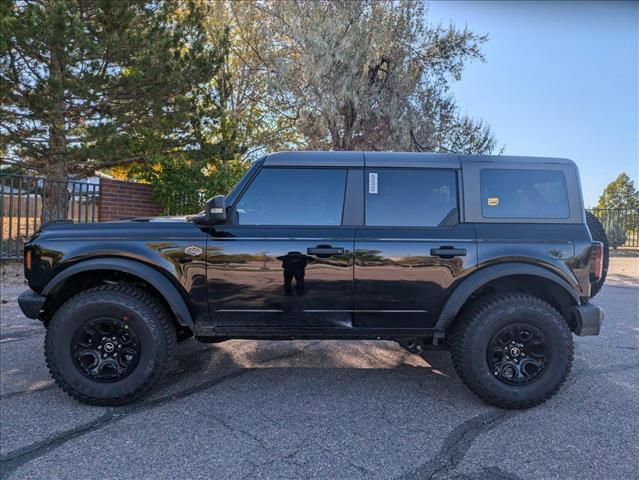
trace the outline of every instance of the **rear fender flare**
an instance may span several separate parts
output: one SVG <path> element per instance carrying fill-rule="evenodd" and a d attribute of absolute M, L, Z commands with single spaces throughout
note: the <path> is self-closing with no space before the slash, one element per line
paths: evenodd
<path fill-rule="evenodd" d="M 443 331 L 450 325 L 466 302 L 473 293 L 483 286 L 494 280 L 504 277 L 516 275 L 526 275 L 540 277 L 552 281 L 560 288 L 570 295 L 576 306 L 580 303 L 579 297 L 574 288 L 565 280 L 558 275 L 547 269 L 534 265 L 522 263 L 510 263 L 486 267 L 482 268 L 468 277 L 456 288 L 448 299 L 442 310 L 435 326 L 438 330 Z"/>

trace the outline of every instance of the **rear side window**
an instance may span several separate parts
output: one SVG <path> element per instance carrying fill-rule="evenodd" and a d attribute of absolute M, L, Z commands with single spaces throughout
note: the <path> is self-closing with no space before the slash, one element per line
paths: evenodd
<path fill-rule="evenodd" d="M 456 176 L 455 171 L 441 170 L 411 169 L 380 169 L 366 171 L 365 209 L 366 225 L 371 226 L 390 226 L 431 227 L 458 222 Z"/>
<path fill-rule="evenodd" d="M 483 169 L 480 173 L 480 180 L 482 215 L 487 218 L 535 218 L 560 219 L 569 217 L 569 204 L 565 177 L 563 172 L 554 170 L 496 169 Z"/>
<path fill-rule="evenodd" d="M 244 225 L 302 225 L 337 226 L 341 225 L 347 173 L 346 169 L 269 168 L 262 169 L 236 206 L 235 224 Z"/>

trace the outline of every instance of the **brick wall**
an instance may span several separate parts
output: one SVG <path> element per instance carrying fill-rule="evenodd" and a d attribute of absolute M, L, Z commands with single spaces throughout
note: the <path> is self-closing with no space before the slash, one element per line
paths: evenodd
<path fill-rule="evenodd" d="M 152 196 L 153 190 L 153 186 L 148 184 L 144 184 L 100 178 L 100 185 L 98 207 L 98 217 L 100 221 L 106 221 L 132 217 L 144 217 L 161 215 L 162 211 L 161 206 L 154 201 Z"/>

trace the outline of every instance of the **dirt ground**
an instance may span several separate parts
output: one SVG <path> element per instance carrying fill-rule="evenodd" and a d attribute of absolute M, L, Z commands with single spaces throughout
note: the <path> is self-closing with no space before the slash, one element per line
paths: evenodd
<path fill-rule="evenodd" d="M 23 266 L 21 262 L 15 262 L 0 262 L 0 288 L 3 292 L 3 297 L 5 288 L 10 287 L 18 287 L 16 286 L 26 285 L 23 272 Z"/>
<path fill-rule="evenodd" d="M 630 286 L 639 287 L 639 257 L 635 256 L 612 256 L 610 260 L 608 275 L 606 282 L 612 285 Z"/>

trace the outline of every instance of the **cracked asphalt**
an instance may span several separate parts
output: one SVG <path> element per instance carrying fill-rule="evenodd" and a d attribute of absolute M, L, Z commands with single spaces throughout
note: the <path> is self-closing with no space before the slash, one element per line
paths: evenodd
<path fill-rule="evenodd" d="M 178 366 L 144 401 L 119 408 L 90 407 L 74 402 L 51 383 L 43 358 L 43 327 L 21 315 L 14 297 L 22 288 L 4 287 L 0 328 L 0 477 L 4 479 L 192 478 L 459 479 L 626 479 L 639 477 L 639 273 L 635 267 L 611 278 L 595 301 L 606 310 L 606 320 L 600 337 L 575 338 L 576 352 L 572 374 L 558 395 L 542 406 L 522 411 L 499 410 L 481 403 L 456 377 L 447 352 L 427 352 L 424 356 L 410 355 L 393 342 L 307 341 L 279 342 L 233 341 L 207 345 L 188 340 L 180 345 Z"/>

